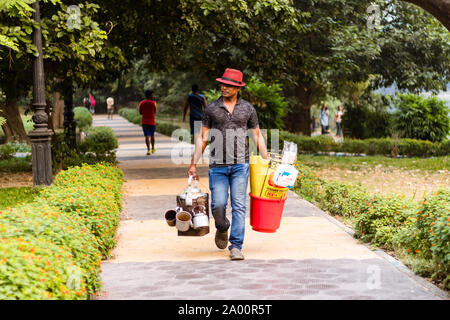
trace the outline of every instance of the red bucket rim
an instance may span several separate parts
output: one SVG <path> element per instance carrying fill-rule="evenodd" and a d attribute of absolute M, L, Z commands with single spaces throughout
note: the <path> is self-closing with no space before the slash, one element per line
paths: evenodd
<path fill-rule="evenodd" d="M 252 199 L 253 198 L 257 200 L 270 201 L 276 202 L 275 201 L 279 202 L 287 200 L 285 199 L 287 198 L 280 199 L 276 199 L 264 198 L 252 195 L 250 192 L 249 195 Z"/>

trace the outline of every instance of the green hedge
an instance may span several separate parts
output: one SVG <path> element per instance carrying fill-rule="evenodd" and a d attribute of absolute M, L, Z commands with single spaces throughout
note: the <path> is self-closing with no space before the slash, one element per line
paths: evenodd
<path fill-rule="evenodd" d="M 0 299 L 85 299 L 100 290 L 100 260 L 109 256 L 109 252 L 115 245 L 115 234 L 118 226 L 121 206 L 121 188 L 123 181 L 123 173 L 119 168 L 106 164 L 97 164 L 92 166 L 73 167 L 59 173 L 55 178 L 53 185 L 42 190 L 40 196 L 32 203 L 0 211 L 0 252 L 7 249 L 7 256 L 0 258 Z"/>
<path fill-rule="evenodd" d="M 130 122 L 139 125 L 141 125 L 142 116 L 140 115 L 138 110 L 137 109 L 129 108 L 121 108 L 118 112 L 120 116 L 124 117 L 126 119 Z"/>
<path fill-rule="evenodd" d="M 389 196 L 371 195 L 362 186 L 339 182 L 326 182 L 306 166 L 298 162 L 296 166 L 299 171 L 297 182 L 293 190 L 305 199 L 314 203 L 331 214 L 340 216 L 351 223 L 355 232 L 355 237 L 378 247 L 393 251 L 406 260 L 413 259 L 425 261 L 428 269 L 424 270 L 418 265 L 411 265 L 414 271 L 424 276 L 428 276 L 442 285 L 446 289 L 450 289 L 450 189 L 441 190 L 426 198 L 418 204 L 398 196 Z"/>
<path fill-rule="evenodd" d="M 93 120 L 93 119 L 92 115 L 89 110 L 85 107 L 75 107 L 73 111 L 74 113 L 74 120 L 76 121 L 76 125 L 78 129 L 85 132 L 91 127 Z"/>
<path fill-rule="evenodd" d="M 391 155 L 396 146 L 400 155 L 411 157 L 420 157 L 443 156 L 450 155 L 450 140 L 444 140 L 441 142 L 432 142 L 424 140 L 406 139 L 374 138 L 362 140 L 354 139 L 345 139 L 341 142 L 335 142 L 331 136 L 324 136 L 308 137 L 299 135 L 284 131 L 280 131 L 280 142 L 286 140 L 295 142 L 298 146 L 299 153 L 311 154 L 321 152 L 340 152 L 371 155 Z"/>
<path fill-rule="evenodd" d="M 52 155 L 53 167 L 56 168 L 67 169 L 68 167 L 80 165 L 84 163 L 90 164 L 94 164 L 102 162 L 107 162 L 112 164 L 116 164 L 116 156 L 115 149 L 118 148 L 118 141 L 113 131 L 110 127 L 94 127 L 88 130 L 86 139 L 78 144 L 76 149 L 70 148 L 67 143 L 66 137 L 64 133 L 56 133 L 52 140 Z"/>
<path fill-rule="evenodd" d="M 123 117 L 129 121 L 130 122 L 139 125 L 141 125 L 141 116 L 138 111 L 138 110 L 130 108 L 123 108 L 118 111 L 119 115 Z M 177 129 L 180 129 L 180 127 L 171 123 L 166 122 L 162 121 L 158 121 L 156 125 L 156 131 L 162 134 L 166 135 L 171 136 L 173 132 Z"/>

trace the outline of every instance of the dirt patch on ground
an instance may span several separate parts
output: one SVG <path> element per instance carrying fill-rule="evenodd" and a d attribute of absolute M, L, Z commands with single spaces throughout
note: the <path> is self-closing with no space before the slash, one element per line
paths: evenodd
<path fill-rule="evenodd" d="M 19 187 L 26 187 L 33 186 L 33 176 L 32 172 L 28 172 L 10 173 L 0 172 L 0 188 Z"/>
<path fill-rule="evenodd" d="M 379 166 L 369 170 L 352 171 L 352 170 L 336 168 L 314 169 L 323 179 L 330 181 L 339 181 L 355 183 L 359 183 L 369 191 L 375 194 L 393 194 L 403 195 L 407 198 L 417 201 L 422 200 L 425 194 L 429 194 L 440 188 L 448 187 L 450 184 L 450 171 L 444 170 L 440 170 L 435 172 L 431 172 L 416 170 L 403 170 L 391 168 L 387 168 Z"/>

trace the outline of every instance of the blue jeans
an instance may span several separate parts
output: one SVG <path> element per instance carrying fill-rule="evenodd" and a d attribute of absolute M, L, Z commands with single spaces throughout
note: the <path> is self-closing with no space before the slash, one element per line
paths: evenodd
<path fill-rule="evenodd" d="M 342 129 L 341 124 L 340 122 L 336 122 L 337 130 L 337 136 L 342 136 Z"/>
<path fill-rule="evenodd" d="M 230 228 L 230 223 L 226 216 L 226 208 L 228 200 L 228 191 L 230 190 L 232 213 L 232 217 L 231 230 L 229 240 L 230 243 L 229 250 L 235 247 L 242 250 L 245 231 L 246 199 L 249 171 L 249 163 L 244 163 L 217 167 L 211 167 L 209 170 L 209 185 L 211 192 L 211 208 L 212 214 L 215 220 L 215 225 L 218 231 L 225 232 Z"/>

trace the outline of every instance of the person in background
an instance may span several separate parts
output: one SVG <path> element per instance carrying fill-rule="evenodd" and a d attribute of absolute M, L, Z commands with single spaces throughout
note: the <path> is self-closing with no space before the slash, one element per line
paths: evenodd
<path fill-rule="evenodd" d="M 90 109 L 90 101 L 89 97 L 84 97 L 83 100 L 83 104 L 89 111 Z"/>
<path fill-rule="evenodd" d="M 113 97 L 108 97 L 106 101 L 107 105 L 107 111 L 108 119 L 113 119 L 114 109 L 114 101 Z"/>
<path fill-rule="evenodd" d="M 186 117 L 187 111 L 189 108 L 190 127 L 191 135 L 194 135 L 195 123 L 196 121 L 201 122 L 203 116 L 203 112 L 206 107 L 206 100 L 203 95 L 199 93 L 199 88 L 197 84 L 192 84 L 192 94 L 189 95 L 186 101 L 183 113 L 183 123 Z M 201 125 L 199 125 L 197 131 L 200 131 Z"/>
<path fill-rule="evenodd" d="M 95 112 L 95 108 L 96 102 L 93 95 L 92 94 L 91 92 L 89 95 L 90 107 L 90 111 L 93 116 Z"/>
<path fill-rule="evenodd" d="M 329 121 L 328 116 L 329 118 L 329 112 L 326 104 L 324 103 L 321 109 L 320 114 L 320 120 L 322 131 L 321 133 L 324 134 L 328 133 L 328 129 Z"/>
<path fill-rule="evenodd" d="M 311 131 L 314 132 L 316 128 L 316 119 L 313 113 L 311 120 Z"/>
<path fill-rule="evenodd" d="M 338 108 L 338 110 L 335 116 L 335 122 L 337 129 L 337 133 L 335 134 L 339 137 L 343 136 L 342 135 L 342 127 L 341 125 L 343 113 L 341 105 L 339 105 Z"/>
<path fill-rule="evenodd" d="M 147 155 L 153 154 L 156 150 L 155 145 L 155 139 L 154 135 L 156 127 L 155 117 L 156 109 L 157 111 L 156 102 L 154 99 L 152 90 L 146 90 L 145 95 L 146 99 L 141 101 L 139 104 L 139 112 L 142 116 L 142 128 L 144 133 L 146 146 L 147 146 Z M 150 152 L 150 142 L 152 149 Z"/>

